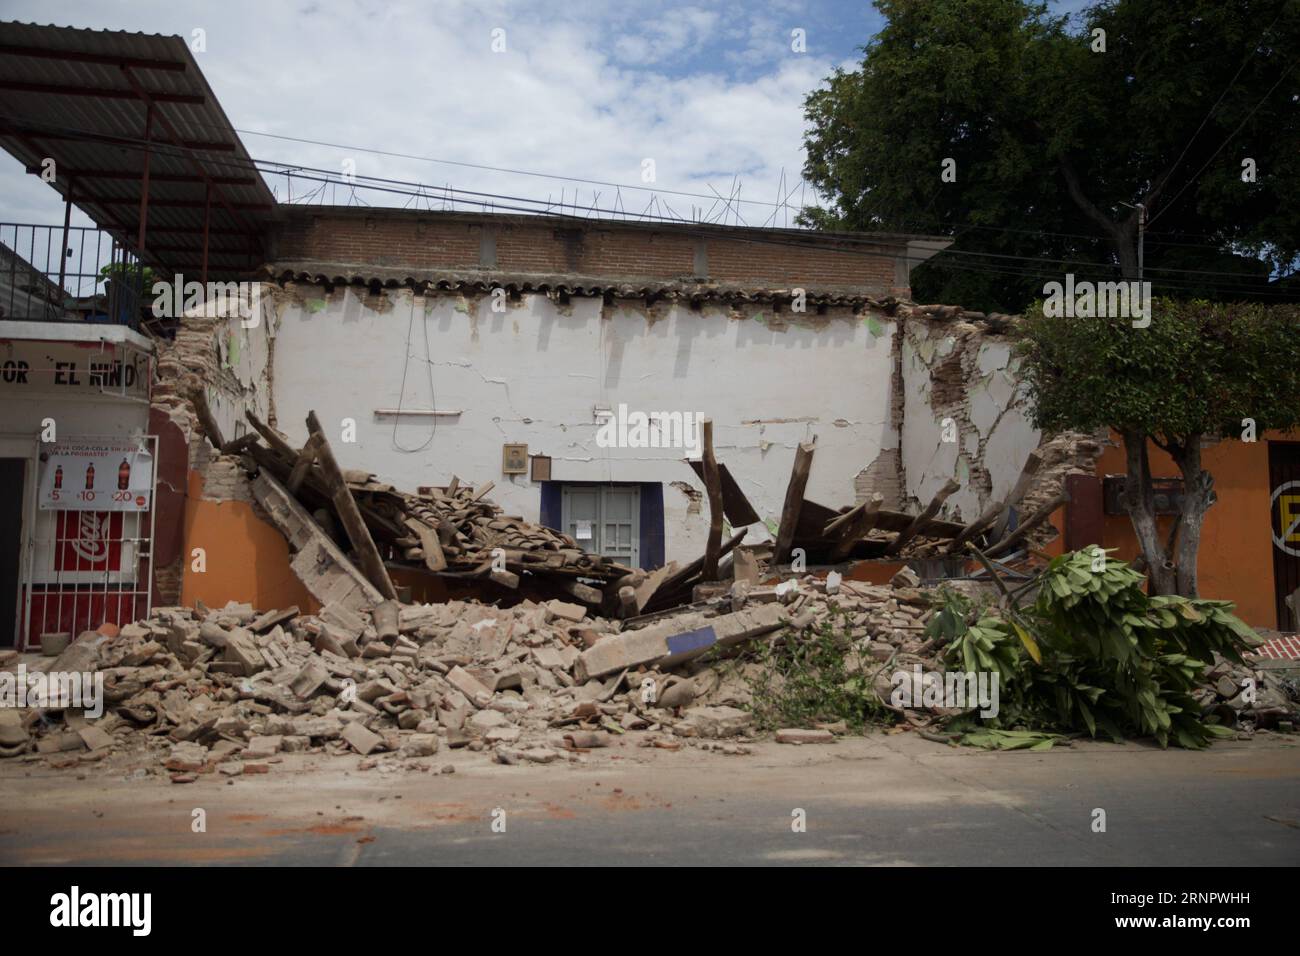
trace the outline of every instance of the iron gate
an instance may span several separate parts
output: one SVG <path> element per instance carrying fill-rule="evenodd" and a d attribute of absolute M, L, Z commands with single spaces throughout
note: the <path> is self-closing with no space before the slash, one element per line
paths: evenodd
<path fill-rule="evenodd" d="M 147 617 L 151 610 L 151 593 L 157 451 L 157 436 L 121 437 L 87 436 L 39 447 L 37 481 L 28 524 L 22 647 L 36 647 L 45 633 L 68 633 L 73 638 L 108 621 L 119 626 Z"/>

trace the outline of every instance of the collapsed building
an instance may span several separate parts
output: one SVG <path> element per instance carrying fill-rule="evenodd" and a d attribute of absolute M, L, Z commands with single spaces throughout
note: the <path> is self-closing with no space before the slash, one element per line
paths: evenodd
<path fill-rule="evenodd" d="M 545 580 L 594 612 L 656 576 L 671 586 L 635 611 L 694 601 L 706 558 L 762 562 L 774 570 L 836 565 L 850 580 L 885 583 L 909 562 L 928 580 L 978 574 L 959 546 L 974 539 L 1010 560 L 1095 544 L 1136 554 L 1112 488 L 1122 453 L 1105 436 L 1041 435 L 1032 426 L 1016 368 L 1011 317 L 911 303 L 909 273 L 949 240 L 909 234 L 818 234 L 800 230 L 537 215 L 294 205 L 272 197 L 181 39 L 4 23 L 5 71 L 39 70 L 41 90 L 0 92 L 11 118 L 0 144 L 36 175 L 49 157 L 66 173 L 49 184 L 98 224 L 79 238 L 53 225 L 42 236 L 14 233 L 13 254 L 32 260 L 40 247 L 79 251 L 15 269 L 3 325 L 4 464 L 15 488 L 4 523 L 4 642 L 23 649 L 144 618 L 154 606 L 323 609 L 320 563 L 307 564 L 291 520 L 382 598 L 529 600 L 529 582 Z M 1270 439 L 1254 447 L 1216 447 L 1230 476 L 1206 522 L 1203 593 L 1238 601 L 1242 617 L 1257 626 L 1288 626 L 1291 561 L 1259 515 L 1282 485 L 1259 461 L 1294 444 Z M 353 499 L 371 547 L 360 548 L 339 507 Z M 704 419 L 717 472 L 718 509 L 705 476 Z M 324 444 L 339 479 L 319 487 Z M 707 555 L 721 509 L 725 554 Z M 81 262 L 92 243 L 108 243 L 108 259 Z M 215 283 L 238 283 L 233 298 L 209 295 Z M 1271 583 L 1256 569 L 1273 560 L 1281 570 Z"/>

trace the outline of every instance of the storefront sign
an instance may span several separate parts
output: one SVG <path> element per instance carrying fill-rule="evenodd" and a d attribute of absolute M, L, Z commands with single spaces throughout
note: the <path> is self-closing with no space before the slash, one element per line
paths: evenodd
<path fill-rule="evenodd" d="M 106 343 L 0 340 L 0 394 L 16 397 L 27 395 L 67 395 L 115 393 L 135 398 L 148 398 L 149 360 L 146 354 L 136 349 Z"/>

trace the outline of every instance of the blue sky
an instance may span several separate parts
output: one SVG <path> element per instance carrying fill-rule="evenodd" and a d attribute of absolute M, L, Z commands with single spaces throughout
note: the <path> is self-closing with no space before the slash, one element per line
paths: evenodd
<path fill-rule="evenodd" d="M 882 19 L 869 3 L 840 0 L 741 2 L 527 2 L 516 0 L 411 2 L 372 0 L 225 1 L 219 4 L 163 0 L 108 2 L 0 0 L 0 17 L 33 22 L 192 36 L 195 29 L 205 30 L 206 49 L 195 56 L 252 157 L 336 170 L 351 161 L 359 174 L 504 194 L 608 206 L 615 190 L 559 176 L 698 194 L 660 197 L 659 213 L 689 216 L 715 206 L 711 196 L 740 187 L 740 214 L 749 225 L 793 220 L 793 211 L 775 207 L 783 175 L 787 203 L 798 204 L 803 131 L 802 100 L 836 66 L 852 67 Z M 53 191 L 5 155 L 0 158 L 0 222 L 61 222 L 61 204 Z M 274 176 L 267 183 L 282 200 L 316 186 Z M 621 194 L 623 209 L 642 209 L 653 194 L 633 187 Z M 368 151 L 509 168 L 519 172 L 497 172 Z M 359 193 L 369 204 L 401 204 L 406 198 Z M 350 196 L 336 189 L 316 199 L 346 203 Z M 806 50 L 792 50 L 795 29 L 804 31 Z M 653 163 L 654 183 L 644 183 L 647 159 Z M 335 145 L 313 145 L 276 137 L 316 140 Z M 496 37 L 504 38 L 504 51 L 491 48 Z"/>

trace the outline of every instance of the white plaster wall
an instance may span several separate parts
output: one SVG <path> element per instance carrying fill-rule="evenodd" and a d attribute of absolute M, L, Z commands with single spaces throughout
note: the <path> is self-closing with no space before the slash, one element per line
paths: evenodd
<path fill-rule="evenodd" d="M 1016 362 L 1009 342 L 1003 339 L 961 340 L 941 327 L 929 329 L 918 323 L 911 323 L 901 346 L 904 389 L 904 419 L 902 431 L 902 454 L 906 493 L 926 504 L 949 478 L 955 478 L 962 486 L 945 504 L 945 513 L 970 521 L 991 501 L 1003 497 L 1014 484 L 1030 452 L 1038 447 L 1041 435 L 1028 421 L 1024 388 L 1016 375 Z M 963 409 L 934 408 L 929 371 L 959 348 L 974 348 L 973 373 L 966 379 Z M 972 480 L 972 466 L 981 462 L 990 474 L 991 490 Z M 956 442 L 944 441 L 944 419 L 952 417 L 957 426 Z"/>
<path fill-rule="evenodd" d="M 689 560 L 701 555 L 707 534 L 707 504 L 688 514 L 689 499 L 673 482 L 703 491 L 680 449 L 606 449 L 597 446 L 594 407 L 626 404 L 630 410 L 697 412 L 714 419 L 715 448 L 762 518 L 778 521 L 796 445 L 817 436 L 817 447 L 806 496 L 832 508 L 853 503 L 853 476 L 878 455 L 887 437 L 893 322 L 843 314 L 780 327 L 770 314 L 740 319 L 718 308 L 671 307 L 651 322 L 640 308 L 624 305 L 602 320 L 600 300 L 575 298 L 569 308 L 534 294 L 496 314 L 488 298 L 469 302 L 455 295 L 417 298 L 405 290 L 377 300 L 341 290 L 325 301 L 314 287 L 281 299 L 274 335 L 273 394 L 278 426 L 295 444 L 306 440 L 305 415 L 315 408 L 344 468 L 365 468 L 401 488 L 445 484 L 454 473 L 468 483 L 497 482 L 491 496 L 508 513 L 538 520 L 541 488 L 526 477 L 501 475 L 502 443 L 527 442 L 530 454 L 551 455 L 553 480 L 663 482 L 667 559 Z M 440 419 L 432 436 L 428 420 L 377 421 L 375 409 L 399 407 L 464 411 L 458 418 Z M 345 417 L 357 421 L 356 443 L 338 440 Z M 757 526 L 748 540 L 767 537 Z M 429 371 L 437 398 L 431 401 Z"/>
<path fill-rule="evenodd" d="M 251 410 L 264 421 L 269 417 L 271 391 L 269 378 L 274 334 L 276 309 L 274 301 L 278 289 L 264 284 L 257 312 L 246 318 L 236 314 L 219 317 L 212 332 L 216 353 L 217 375 L 209 377 L 208 399 L 209 405 L 225 439 L 230 440 L 252 429 L 245 417 L 245 410 Z"/>

